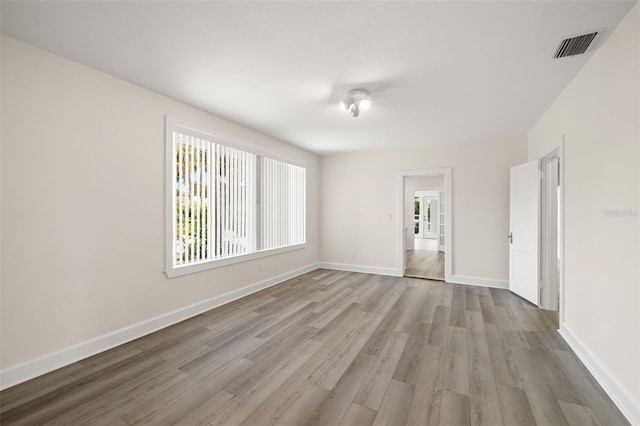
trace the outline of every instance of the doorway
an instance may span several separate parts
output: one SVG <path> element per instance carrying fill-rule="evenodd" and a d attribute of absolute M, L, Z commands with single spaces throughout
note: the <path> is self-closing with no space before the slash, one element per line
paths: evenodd
<path fill-rule="evenodd" d="M 563 143 L 545 156 L 511 168 L 509 251 L 509 289 L 538 307 L 542 308 L 547 316 L 557 328 L 563 320 L 563 179 L 562 153 Z"/>
<path fill-rule="evenodd" d="M 541 180 L 540 213 L 540 301 L 539 305 L 558 328 L 559 320 L 562 266 L 562 187 L 561 147 L 558 147 L 545 156 L 540 161 Z"/>
<path fill-rule="evenodd" d="M 398 177 L 398 217 L 402 219 L 398 221 L 398 265 L 398 275 L 442 281 L 450 280 L 452 260 L 451 255 L 450 214 L 451 196 L 450 192 L 451 184 L 451 169 L 427 169 L 413 171 L 399 172 Z"/>
<path fill-rule="evenodd" d="M 413 198 L 413 222 L 409 224 L 409 235 L 413 229 L 413 238 L 409 237 L 407 241 L 407 262 L 404 275 L 409 277 L 422 278 L 444 281 L 444 268 L 445 256 L 444 247 L 439 245 L 440 236 L 444 237 L 444 231 L 440 231 L 439 220 L 441 201 L 444 196 L 444 175 L 435 176 L 405 176 L 405 193 L 407 208 Z"/>

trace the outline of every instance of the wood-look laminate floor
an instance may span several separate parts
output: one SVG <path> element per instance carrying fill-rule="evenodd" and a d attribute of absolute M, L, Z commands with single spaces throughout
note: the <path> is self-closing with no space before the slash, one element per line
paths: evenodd
<path fill-rule="evenodd" d="M 388 425 L 535 425 L 620 425 L 628 423 L 541 312 L 505 290 L 446 284 L 416 279 L 317 270 L 2 392 L 0 422 L 4 425 L 141 425 Z"/>
<path fill-rule="evenodd" d="M 407 250 L 407 266 L 405 272 L 405 276 L 412 277 L 425 278 L 439 280 L 444 280 L 444 273 L 445 253 L 437 251 L 416 249 L 414 250 Z"/>

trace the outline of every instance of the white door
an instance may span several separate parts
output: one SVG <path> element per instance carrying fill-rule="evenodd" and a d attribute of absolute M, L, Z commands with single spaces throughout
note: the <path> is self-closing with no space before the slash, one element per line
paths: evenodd
<path fill-rule="evenodd" d="M 510 183 L 510 231 L 509 238 L 510 242 L 509 259 L 509 287 L 511 291 L 537 305 L 539 304 L 539 214 L 540 192 L 540 176 L 538 160 L 534 160 L 527 163 L 511 168 Z"/>

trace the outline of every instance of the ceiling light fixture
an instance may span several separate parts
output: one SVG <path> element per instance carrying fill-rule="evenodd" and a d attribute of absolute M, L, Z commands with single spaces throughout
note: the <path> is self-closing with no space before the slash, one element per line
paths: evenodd
<path fill-rule="evenodd" d="M 369 94 L 366 90 L 362 89 L 352 89 L 346 93 L 345 97 L 340 103 L 340 107 L 354 118 L 358 117 L 361 110 L 365 110 L 369 109 L 371 104 Z"/>

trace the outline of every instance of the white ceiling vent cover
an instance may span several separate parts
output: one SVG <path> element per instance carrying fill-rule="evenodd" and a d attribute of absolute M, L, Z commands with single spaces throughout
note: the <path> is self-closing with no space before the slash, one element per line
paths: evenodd
<path fill-rule="evenodd" d="M 583 54 L 593 49 L 596 41 L 604 31 L 604 29 L 595 31 L 579 35 L 569 37 L 561 41 L 558 46 L 553 57 L 555 59 Z"/>

